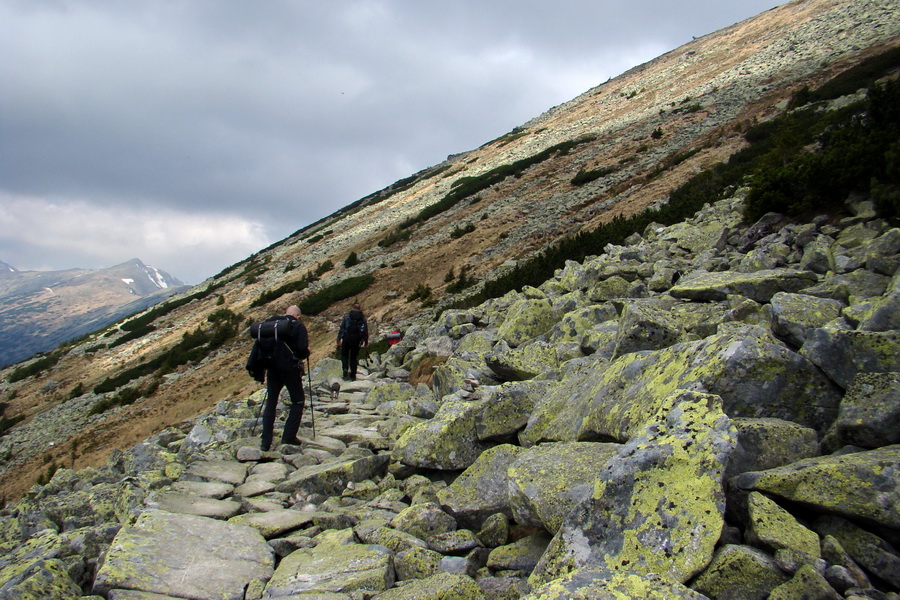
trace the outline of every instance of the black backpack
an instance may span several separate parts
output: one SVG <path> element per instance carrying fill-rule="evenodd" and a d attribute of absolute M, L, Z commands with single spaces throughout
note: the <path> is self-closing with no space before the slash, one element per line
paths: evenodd
<path fill-rule="evenodd" d="M 270 368 L 285 371 L 298 367 L 301 359 L 293 351 L 290 344 L 296 342 L 297 330 L 300 325 L 295 319 L 283 317 L 271 317 L 262 322 L 253 323 L 250 327 L 250 335 L 255 341 L 254 345 L 247 363 L 247 369 L 251 376 L 258 381 L 262 382 L 264 377 L 264 370 Z"/>
<path fill-rule="evenodd" d="M 365 318 L 353 318 L 356 316 L 352 314 L 348 316 L 347 326 L 344 333 L 344 339 L 351 343 L 357 343 L 367 338 L 367 324 Z"/>

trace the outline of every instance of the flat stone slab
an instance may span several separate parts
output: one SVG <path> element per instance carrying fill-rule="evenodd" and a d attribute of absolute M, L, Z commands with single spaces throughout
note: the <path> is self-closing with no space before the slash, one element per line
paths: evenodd
<path fill-rule="evenodd" d="M 267 585 L 264 596 L 268 598 L 275 598 L 313 592 L 349 592 L 357 590 L 385 591 L 394 584 L 394 571 L 391 551 L 378 545 L 323 543 L 314 548 L 296 550 L 281 561 L 278 568 Z"/>
<path fill-rule="evenodd" d="M 234 485 L 218 482 L 194 481 L 179 481 L 172 484 L 172 489 L 177 492 L 221 500 L 231 495 L 234 489 Z"/>
<path fill-rule="evenodd" d="M 238 514 L 241 507 L 240 503 L 232 500 L 222 500 L 173 491 L 163 491 L 148 500 L 147 505 L 151 508 L 155 508 L 166 512 L 200 516 L 223 520 L 226 520 Z"/>
<path fill-rule="evenodd" d="M 248 465 L 236 461 L 214 460 L 195 463 L 190 465 L 186 473 L 186 477 L 194 477 L 205 481 L 222 482 L 236 486 L 244 482 L 247 474 Z"/>
<path fill-rule="evenodd" d="M 280 537 L 289 532 L 311 524 L 316 513 L 287 509 L 280 509 L 266 512 L 244 514 L 232 517 L 229 522 L 253 527 L 266 539 Z"/>
<path fill-rule="evenodd" d="M 157 510 L 149 510 L 140 515 L 134 525 L 124 528 L 117 534 L 95 579 L 93 593 L 109 598 L 114 590 L 128 590 L 182 598 L 215 598 L 223 600 L 243 600 L 248 584 L 262 585 L 270 579 L 274 571 L 274 555 L 272 549 L 255 529 L 239 524 L 191 515 L 175 514 Z"/>

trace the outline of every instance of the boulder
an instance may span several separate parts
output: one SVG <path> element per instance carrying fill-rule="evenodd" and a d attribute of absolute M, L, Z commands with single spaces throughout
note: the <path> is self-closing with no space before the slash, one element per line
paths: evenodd
<path fill-rule="evenodd" d="M 714 558 L 708 568 L 696 578 L 692 584 L 692 589 L 717 600 L 766 600 L 771 592 L 777 587 L 787 582 L 789 578 L 778 566 L 772 558 L 764 552 L 748 546 L 734 545 L 726 545 L 716 551 Z"/>
<path fill-rule="evenodd" d="M 265 597 L 275 598 L 313 592 L 350 592 L 358 590 L 384 591 L 393 585 L 395 578 L 391 551 L 381 546 L 351 543 L 324 542 L 313 548 L 299 549 L 282 559 L 265 588 Z"/>
<path fill-rule="evenodd" d="M 749 497 L 748 505 L 749 521 L 746 537 L 749 542 L 773 552 L 782 549 L 792 550 L 809 556 L 815 559 L 820 557 L 820 541 L 817 534 L 799 523 L 789 512 L 764 495 L 757 492 L 752 492 Z"/>
<path fill-rule="evenodd" d="M 377 595 L 373 600 L 485 600 L 483 593 L 475 581 L 466 575 L 453 573 L 439 573 L 427 578 L 411 581 L 400 587 L 392 589 Z"/>
<path fill-rule="evenodd" d="M 854 331 L 827 327 L 812 330 L 808 335 L 806 342 L 800 350 L 801 354 L 823 370 L 829 377 L 844 389 L 849 388 L 855 376 L 860 373 L 880 373 L 900 371 L 900 332 L 896 331 L 880 332 Z"/>
<path fill-rule="evenodd" d="M 817 519 L 813 526 L 820 535 L 834 538 L 853 560 L 867 571 L 896 588 L 900 590 L 900 553 L 891 544 L 872 532 L 868 531 L 841 517 L 826 515 Z"/>
<path fill-rule="evenodd" d="M 590 496 L 575 506 L 565 519 L 529 581 L 534 586 L 542 585 L 575 569 L 589 567 L 646 574 L 655 573 L 666 579 L 683 583 L 704 569 L 711 559 L 723 527 L 725 506 L 722 479 L 725 463 L 736 442 L 735 428 L 722 410 L 721 399 L 713 395 L 680 390 L 669 396 L 652 419 L 611 457 L 599 473 Z"/>
<path fill-rule="evenodd" d="M 513 347 L 521 346 L 526 342 L 548 332 L 558 319 L 556 314 L 550 302 L 544 299 L 523 299 L 514 303 L 509 309 L 506 318 L 497 330 L 497 337 Z"/>
<path fill-rule="evenodd" d="M 541 558 L 551 539 L 550 535 L 545 532 L 539 532 L 520 539 L 510 544 L 494 548 L 488 556 L 487 566 L 494 571 L 510 570 L 531 573 Z"/>
<path fill-rule="evenodd" d="M 818 456 L 818 441 L 814 430 L 789 421 L 769 418 L 738 418 L 733 420 L 738 435 L 737 446 L 729 458 L 726 473 L 726 479 L 748 471 L 761 471 L 793 463 L 806 458 Z"/>
<path fill-rule="evenodd" d="M 841 595 L 834 590 L 823 575 L 816 571 L 812 565 L 806 564 L 798 569 L 791 580 L 773 589 L 766 600 L 795 600 L 799 598 L 806 600 L 841 600 Z"/>
<path fill-rule="evenodd" d="M 618 450 L 619 444 L 587 442 L 561 442 L 543 444 L 521 451 L 507 469 L 509 503 L 515 520 L 518 524 L 540 526 L 553 534 L 557 531 L 568 512 L 580 501 L 590 495 L 594 481 L 606 463 Z"/>
<path fill-rule="evenodd" d="M 900 528 L 900 444 L 873 450 L 837 455 L 823 456 L 805 459 L 793 464 L 764 471 L 743 473 L 733 480 L 739 489 L 760 491 L 812 507 L 821 512 L 835 513 L 893 528 Z"/>
<path fill-rule="evenodd" d="M 414 505 L 400 512 L 391 522 L 391 526 L 426 541 L 437 535 L 456 530 L 457 526 L 455 519 L 441 509 L 437 503 L 423 503 Z"/>
<path fill-rule="evenodd" d="M 680 279 L 669 291 L 672 296 L 695 301 L 722 301 L 732 294 L 737 294 L 759 302 L 768 302 L 777 292 L 798 292 L 817 283 L 817 276 L 811 272 L 791 269 L 768 269 L 749 273 L 733 271 L 711 272 L 699 270 L 691 272 Z"/>
<path fill-rule="evenodd" d="M 487 450 L 449 486 L 437 492 L 437 498 L 443 508 L 463 526 L 478 529 L 489 516 L 499 513 L 512 517 L 508 496 L 508 468 L 523 450 L 516 446 L 505 444 Z"/>
<path fill-rule="evenodd" d="M 559 366 L 559 359 L 557 347 L 548 343 L 539 341 L 516 348 L 511 348 L 502 342 L 497 344 L 485 357 L 486 364 L 500 379 L 508 381 L 519 381 L 531 379 L 555 369 Z"/>
<path fill-rule="evenodd" d="M 900 443 L 900 372 L 888 373 L 861 373 L 856 376 L 840 404 L 838 415 L 833 428 L 838 439 L 836 445 L 850 444 L 866 448 L 873 448 Z"/>
<path fill-rule="evenodd" d="M 247 585 L 268 581 L 274 570 L 274 559 L 272 550 L 256 530 L 247 526 L 198 516 L 174 514 L 156 510 L 143 512 L 134 525 L 122 529 L 115 538 L 95 578 L 93 593 L 107 597 L 113 590 L 122 589 L 180 597 L 201 598 L 220 598 L 224 600 L 243 600 Z"/>
<path fill-rule="evenodd" d="M 840 316 L 843 306 L 839 301 L 800 294 L 781 292 L 774 294 L 771 300 L 774 333 L 796 348 L 801 347 L 805 341 L 810 330 L 823 327 Z"/>
<path fill-rule="evenodd" d="M 476 416 L 475 424 L 477 439 L 483 442 L 501 442 L 515 439 L 517 433 L 526 426 L 529 418 L 537 402 L 546 395 L 550 382 L 542 379 L 524 382 L 512 382 L 503 384 L 485 391 L 486 398 L 482 409 Z"/>
<path fill-rule="evenodd" d="M 377 455 L 373 455 L 350 460 L 334 460 L 320 464 L 301 467 L 285 481 L 278 484 L 277 492 L 290 493 L 302 491 L 308 494 L 314 493 L 330 495 L 338 495 L 352 482 L 361 482 L 372 478 L 383 471 L 389 461 L 389 457 L 383 454 Z"/>
<path fill-rule="evenodd" d="M 520 437 L 523 443 L 531 444 L 543 441 L 605 440 L 625 441 L 658 409 L 669 394 L 678 389 L 701 389 L 721 396 L 726 414 L 732 417 L 768 417 L 784 419 L 821 431 L 835 418 L 840 400 L 840 392 L 813 364 L 798 354 L 791 351 L 759 327 L 741 326 L 696 342 L 682 343 L 663 350 L 626 355 L 617 359 L 605 369 L 564 378 L 535 409 Z"/>
<path fill-rule="evenodd" d="M 582 568 L 544 585 L 523 597 L 523 600 L 620 600 L 629 599 L 652 600 L 709 600 L 707 597 L 680 583 L 669 581 L 654 574 L 644 574 L 624 571 L 610 571 L 599 568 Z"/>
<path fill-rule="evenodd" d="M 424 468 L 443 470 L 462 470 L 472 465 L 485 448 L 478 440 L 474 422 L 482 407 L 478 402 L 443 402 L 434 418 L 409 427 L 396 442 L 393 451 L 394 458 L 404 464 Z"/>

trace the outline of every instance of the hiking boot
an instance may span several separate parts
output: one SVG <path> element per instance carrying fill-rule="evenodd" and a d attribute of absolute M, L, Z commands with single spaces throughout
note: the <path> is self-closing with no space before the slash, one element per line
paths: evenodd
<path fill-rule="evenodd" d="M 303 443 L 300 439 L 295 436 L 295 437 L 286 440 L 282 440 L 281 444 L 286 445 L 290 445 L 301 446 L 304 444 Z"/>

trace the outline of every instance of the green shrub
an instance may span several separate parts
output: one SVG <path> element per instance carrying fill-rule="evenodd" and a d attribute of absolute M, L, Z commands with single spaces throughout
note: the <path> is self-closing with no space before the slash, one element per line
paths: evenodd
<path fill-rule="evenodd" d="M 407 229 L 399 228 L 378 242 L 378 246 L 385 248 L 397 243 L 411 239 L 412 232 Z"/>
<path fill-rule="evenodd" d="M 457 239 L 469 233 L 473 232 L 477 229 L 474 224 L 470 223 L 462 227 L 456 226 L 450 235 L 452 239 Z"/>
<path fill-rule="evenodd" d="M 56 350 L 47 355 L 38 359 L 25 366 L 14 369 L 7 378 L 9 383 L 14 383 L 39 374 L 43 373 L 56 365 L 65 353 L 61 350 Z"/>
<path fill-rule="evenodd" d="M 324 311 L 334 303 L 353 296 L 365 291 L 375 280 L 373 275 L 368 274 L 360 276 L 349 278 L 320 290 L 301 301 L 298 305 L 304 315 L 316 315 Z"/>
<path fill-rule="evenodd" d="M 575 186 L 580 186 L 591 182 L 616 172 L 617 169 L 610 167 L 590 170 L 581 169 L 570 181 L 571 184 Z"/>
<path fill-rule="evenodd" d="M 349 268 L 358 264 L 360 261 L 356 252 L 352 251 L 344 261 L 344 267 Z"/>

